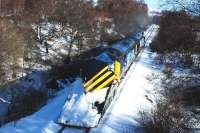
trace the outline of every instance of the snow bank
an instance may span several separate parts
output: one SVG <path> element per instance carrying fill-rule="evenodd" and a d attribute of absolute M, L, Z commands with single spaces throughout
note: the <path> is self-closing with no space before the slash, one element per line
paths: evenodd
<path fill-rule="evenodd" d="M 65 89 L 58 93 L 54 100 L 49 101 L 49 103 L 40 110 L 32 115 L 24 118 L 15 122 L 12 122 L 7 124 L 1 128 L 0 129 L 0 133 L 29 133 L 27 132 L 36 133 L 54 133 L 59 131 L 61 127 L 58 125 L 56 121 L 60 114 L 63 106 L 64 105 L 67 98 L 67 94 L 70 94 L 70 88 L 75 86 L 79 80 L 78 78 L 75 82 L 68 86 L 65 86 Z"/>
<path fill-rule="evenodd" d="M 57 123 L 64 123 L 69 122 L 66 124 L 73 125 L 86 126 L 93 127 L 97 125 L 99 121 L 100 117 L 100 114 L 98 114 L 98 110 L 94 107 L 94 103 L 97 101 L 101 104 L 105 99 L 108 88 L 101 90 L 85 94 L 84 91 L 82 79 L 78 78 L 71 84 L 70 85 L 62 84 L 60 85 L 65 88 L 63 89 L 65 90 L 60 91 L 53 100 L 49 101 L 49 103 L 40 110 L 32 115 L 24 118 L 15 122 L 12 122 L 7 124 L 1 128 L 0 129 L 0 133 L 28 133 L 26 132 L 35 133 L 57 133 L 62 127 Z M 66 129 L 62 132 L 72 133 L 76 132 L 80 133 L 83 131 L 79 130 L 71 129 Z"/>
<path fill-rule="evenodd" d="M 130 132 L 134 133 L 138 128 L 138 124 L 140 124 L 136 121 L 139 119 L 139 111 L 144 110 L 150 110 L 153 106 L 154 99 L 152 99 L 154 96 L 154 86 L 148 79 L 148 77 L 152 75 L 152 74 L 159 73 L 160 70 L 155 68 L 152 62 L 153 62 L 153 58 L 150 58 L 152 54 L 149 49 L 145 49 L 140 58 L 138 63 L 132 66 L 127 74 L 125 78 L 122 82 L 118 88 L 123 90 L 122 91 L 118 99 L 113 99 L 117 101 L 115 101 L 108 110 L 103 118 L 103 119 L 97 128 L 92 130 L 91 133 L 117 133 Z M 150 43 L 156 34 L 156 32 L 150 37 L 150 39 L 151 40 L 146 43 Z"/>
<path fill-rule="evenodd" d="M 89 121 L 87 120 L 91 118 L 96 116 L 95 115 L 98 113 L 93 111 L 91 105 L 89 101 L 87 101 L 87 98 L 84 92 L 83 82 L 79 78 L 72 87 L 72 94 L 68 96 L 67 100 L 64 106 L 60 117 L 58 120 L 58 122 L 63 124 L 70 125 L 75 125 L 83 127 L 86 125 L 90 125 L 93 124 L 93 121 Z"/>
<path fill-rule="evenodd" d="M 101 117 L 98 111 L 97 107 L 94 106 L 95 102 L 101 103 L 106 100 L 105 99 L 108 88 L 103 89 L 101 90 L 90 92 L 86 94 L 84 93 L 84 89 L 82 80 L 80 79 L 75 82 L 75 83 L 72 87 L 72 95 L 68 95 L 67 101 L 66 102 L 64 106 L 61 114 L 58 120 L 58 123 L 61 123 L 67 125 L 85 127 L 93 127 L 97 126 L 100 118 Z"/>

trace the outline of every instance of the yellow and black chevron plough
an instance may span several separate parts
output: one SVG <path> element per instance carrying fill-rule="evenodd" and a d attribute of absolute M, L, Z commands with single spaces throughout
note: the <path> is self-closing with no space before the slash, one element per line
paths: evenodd
<path fill-rule="evenodd" d="M 107 66 L 100 71 L 93 77 L 88 81 L 85 83 L 84 84 L 86 94 L 88 92 L 89 92 L 102 89 L 111 83 L 115 80 L 117 80 L 119 83 L 120 79 L 121 65 L 118 61 L 115 61 L 115 68 L 114 72 L 108 68 L 110 67 L 108 66 Z"/>

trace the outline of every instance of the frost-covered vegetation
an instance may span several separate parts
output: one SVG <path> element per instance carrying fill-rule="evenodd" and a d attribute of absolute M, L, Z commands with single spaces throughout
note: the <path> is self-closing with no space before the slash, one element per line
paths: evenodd
<path fill-rule="evenodd" d="M 146 4 L 133 0 L 98 0 L 97 4 L 93 1 L 83 0 L 5 0 L 0 0 L 0 82 L 0 119 L 6 115 L 13 116 L 10 120 L 15 119 L 28 114 L 45 104 L 49 93 L 54 93 L 58 87 L 56 81 L 59 74 L 63 74 L 63 68 L 65 68 L 66 64 L 81 58 L 89 58 L 91 57 L 88 51 L 102 44 L 104 42 L 110 42 L 118 40 L 129 35 L 135 31 L 140 30 L 146 27 L 148 20 L 147 15 L 148 9 Z M 51 92 L 46 91 L 50 88 Z M 31 101 L 35 104 L 30 105 Z M 9 122 L 9 118 L 5 119 Z"/>
<path fill-rule="evenodd" d="M 155 51 L 162 53 L 178 51 L 178 52 L 187 53 L 189 52 L 198 53 L 200 52 L 198 34 L 198 28 L 200 27 L 196 27 L 200 24 L 198 24 L 199 18 L 190 16 L 185 12 L 183 11 L 176 12 L 166 11 L 165 13 L 164 11 L 160 19 L 160 30 L 158 35 L 154 42 L 152 43 L 151 48 Z"/>
<path fill-rule="evenodd" d="M 195 71 L 190 68 L 185 68 L 181 66 L 177 66 L 176 63 L 172 63 L 169 58 L 166 56 L 158 59 L 158 64 L 162 66 L 162 71 L 164 76 L 152 75 L 155 79 L 151 81 L 153 83 L 156 79 L 162 80 L 161 85 L 157 85 L 155 88 L 156 94 L 155 108 L 150 111 L 152 112 L 141 111 L 141 117 L 140 121 L 142 132 L 155 133 L 155 132 L 166 133 L 192 133 L 200 131 L 199 127 L 200 121 L 199 122 L 200 113 L 199 109 L 200 103 L 200 77 L 199 79 L 200 74 L 199 71 Z"/>
<path fill-rule="evenodd" d="M 79 55 L 88 50 L 95 47 L 98 43 L 117 40 L 128 35 L 136 30 L 143 28 L 147 25 L 147 7 L 144 3 L 140 3 L 136 1 L 128 0 L 121 1 L 111 0 L 108 1 L 100 0 L 95 4 L 93 1 L 83 0 L 20 0 L 22 1 L 15 0 L 1 0 L 0 9 L 0 22 L 1 26 L 0 45 L 1 50 L 0 76 L 0 84 L 2 85 L 25 75 L 33 70 L 43 69 L 49 69 L 49 66 L 57 64 L 64 60 L 67 61 L 73 60 L 72 57 Z"/>
<path fill-rule="evenodd" d="M 159 18 L 159 23 L 160 27 L 159 32 L 157 37 L 154 41 L 150 46 L 153 51 L 155 52 L 174 55 L 174 57 L 175 57 L 179 56 L 185 64 L 185 65 L 190 66 L 197 65 L 195 66 L 199 67 L 200 61 L 200 56 L 199 58 L 200 50 L 200 45 L 199 47 L 200 41 L 200 31 L 199 33 L 200 25 L 199 10 L 195 10 L 200 7 L 197 0 L 187 1 L 182 1 L 178 0 L 174 1 L 170 0 L 163 0 L 165 1 L 163 5 L 170 7 L 174 7 L 173 10 L 167 11 L 163 11 L 160 17 Z M 171 5 L 174 4 L 173 6 Z"/>
<path fill-rule="evenodd" d="M 200 104 L 200 67 L 199 26 L 199 6 L 198 1 L 194 0 L 188 1 L 182 1 L 178 0 L 174 1 L 170 0 L 166 0 L 164 4 L 168 6 L 173 5 L 176 10 L 166 11 L 162 12 L 162 14 L 159 18 L 159 22 L 160 28 L 157 36 L 150 46 L 152 50 L 158 54 L 156 63 L 161 66 L 164 77 L 160 77 L 159 75 L 153 75 L 154 80 L 158 79 L 162 80 L 161 85 L 157 85 L 155 89 L 157 93 L 155 97 L 158 99 L 155 102 L 155 108 L 150 111 L 152 112 L 141 111 L 141 117 L 140 121 L 141 127 L 143 133 L 195 133 L 200 131 L 200 108 L 199 110 Z"/>

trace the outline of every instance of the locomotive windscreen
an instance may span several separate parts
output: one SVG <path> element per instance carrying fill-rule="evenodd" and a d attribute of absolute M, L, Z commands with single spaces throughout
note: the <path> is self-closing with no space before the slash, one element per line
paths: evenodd
<path fill-rule="evenodd" d="M 74 78 L 78 76 L 80 76 L 84 81 L 88 81 L 90 79 L 101 70 L 105 67 L 107 66 L 107 64 L 101 61 L 94 59 L 90 59 L 86 60 L 74 62 L 67 66 L 67 70 L 68 70 L 66 77 L 74 77 Z"/>

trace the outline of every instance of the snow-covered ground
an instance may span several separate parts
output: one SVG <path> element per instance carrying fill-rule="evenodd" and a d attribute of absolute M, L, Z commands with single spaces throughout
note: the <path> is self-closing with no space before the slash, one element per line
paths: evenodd
<path fill-rule="evenodd" d="M 152 62 L 154 58 L 154 54 L 151 53 L 148 47 L 148 45 L 156 35 L 157 33 L 158 26 L 153 25 L 154 27 L 154 32 L 147 43 L 147 48 L 145 48 L 143 53 L 141 53 L 140 57 L 137 63 L 134 64 L 130 69 L 125 78 L 122 82 L 119 87 L 122 91 L 119 97 L 115 100 L 107 111 L 105 115 L 97 128 L 90 131 L 93 133 L 117 133 L 134 132 L 134 130 L 137 130 L 138 125 L 137 120 L 139 117 L 138 113 L 142 110 L 147 109 L 151 109 L 153 106 L 153 101 L 154 85 L 147 78 L 153 74 L 161 72 L 156 66 L 153 66 Z M 67 88 L 70 88 L 71 84 L 70 86 L 58 93 L 56 97 L 52 100 L 44 107 L 39 111 L 30 116 L 26 117 L 15 122 L 9 123 L 0 128 L 0 133 L 56 133 L 61 130 L 61 126 L 57 124 L 57 120 L 61 113 L 64 104 L 67 98 Z M 62 132 L 67 133 L 82 133 L 83 131 L 76 129 L 66 129 Z"/>
<path fill-rule="evenodd" d="M 66 93 L 70 91 L 68 89 L 76 84 L 76 82 L 73 84 L 72 84 L 57 94 L 56 98 L 51 101 L 39 111 L 30 116 L 27 117 L 22 119 L 15 122 L 8 123 L 8 124 L 4 126 L 0 129 L 0 133 L 53 133 L 57 132 L 62 128 L 57 124 L 55 122 L 60 114 L 63 106 L 64 105 L 67 98 L 67 97 Z"/>
<path fill-rule="evenodd" d="M 138 126 L 137 119 L 139 119 L 139 112 L 143 110 L 148 110 L 152 108 L 153 107 L 153 103 L 152 103 L 154 99 L 152 96 L 154 96 L 154 85 L 149 81 L 147 77 L 151 76 L 154 73 L 160 73 L 160 70 L 155 68 L 152 63 L 154 58 L 151 58 L 152 54 L 149 49 L 148 46 L 144 51 L 140 56 L 141 56 L 138 62 L 134 65 L 130 69 L 122 83 L 120 84 L 119 89 L 123 89 L 118 99 L 114 99 L 117 100 L 111 106 L 105 115 L 103 119 L 97 128 L 92 130 L 91 132 L 94 133 L 134 133 L 134 131 L 138 129 Z M 152 34 L 147 43 L 147 47 L 152 40 L 155 36 L 157 32 L 156 32 L 158 27 L 154 26 L 156 31 Z"/>
<path fill-rule="evenodd" d="M 85 94 L 84 92 L 84 88 L 82 80 L 83 79 L 77 78 L 73 84 L 75 85 L 66 88 L 68 88 L 71 90 L 65 95 L 67 95 L 67 99 L 65 104 L 57 121 L 62 124 L 67 125 L 77 126 L 84 127 L 94 127 L 99 124 L 98 123 L 98 122 L 101 116 L 98 110 L 96 106 L 95 108 L 95 102 L 102 103 L 105 101 L 106 96 L 108 89 L 108 87 L 100 90 L 89 92 Z"/>

